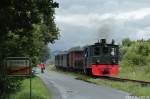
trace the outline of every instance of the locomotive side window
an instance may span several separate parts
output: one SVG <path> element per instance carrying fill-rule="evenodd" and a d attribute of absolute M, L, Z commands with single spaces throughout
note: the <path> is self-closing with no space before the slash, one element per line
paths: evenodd
<path fill-rule="evenodd" d="M 85 57 L 88 57 L 88 49 L 86 47 L 85 52 Z"/>
<path fill-rule="evenodd" d="M 111 48 L 111 55 L 114 56 L 115 54 L 115 48 Z"/>
<path fill-rule="evenodd" d="M 94 55 L 100 55 L 100 47 L 95 47 L 94 50 Z"/>

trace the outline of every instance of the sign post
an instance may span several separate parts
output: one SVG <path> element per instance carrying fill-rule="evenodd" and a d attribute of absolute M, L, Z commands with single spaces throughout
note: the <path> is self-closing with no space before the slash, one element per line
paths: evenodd
<path fill-rule="evenodd" d="M 30 99 L 31 99 L 32 93 L 32 78 L 31 80 L 32 76 L 32 70 L 31 65 L 30 58 L 26 57 L 7 57 L 5 61 L 5 64 L 7 68 L 7 71 L 8 77 L 30 77 L 30 91 L 29 89 L 30 93 L 29 96 L 30 94 Z"/>

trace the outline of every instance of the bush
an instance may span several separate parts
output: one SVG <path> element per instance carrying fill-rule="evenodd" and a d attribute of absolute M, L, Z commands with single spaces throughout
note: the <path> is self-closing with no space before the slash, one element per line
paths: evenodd
<path fill-rule="evenodd" d="M 132 65 L 141 65 L 139 66 L 144 65 L 145 65 L 149 64 L 150 60 L 150 54 L 149 56 L 150 52 L 150 43 L 142 41 L 138 41 L 136 42 L 130 46 L 129 47 L 125 47 L 123 46 L 122 48 L 123 58 L 122 62 L 126 61 L 126 63 L 128 63 Z"/>

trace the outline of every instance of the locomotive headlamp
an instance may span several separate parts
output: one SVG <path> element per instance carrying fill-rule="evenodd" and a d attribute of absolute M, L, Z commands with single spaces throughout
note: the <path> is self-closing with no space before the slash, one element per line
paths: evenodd
<path fill-rule="evenodd" d="M 113 64 L 117 62 L 116 61 L 113 57 L 112 62 Z"/>
<path fill-rule="evenodd" d="M 99 64 L 100 62 L 100 60 L 98 58 L 96 61 L 96 64 Z"/>

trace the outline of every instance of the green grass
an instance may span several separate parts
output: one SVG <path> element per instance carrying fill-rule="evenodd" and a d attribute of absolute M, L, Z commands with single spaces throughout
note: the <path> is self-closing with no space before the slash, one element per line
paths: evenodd
<path fill-rule="evenodd" d="M 33 77 L 32 80 L 32 99 L 51 99 L 48 93 L 48 91 L 41 80 L 37 77 Z M 29 99 L 29 79 L 25 79 L 23 82 L 21 90 L 18 92 L 17 92 L 14 94 L 10 96 L 10 99 Z"/>
<path fill-rule="evenodd" d="M 126 65 L 128 66 L 126 66 L 121 67 L 120 65 L 119 76 L 120 77 L 132 79 L 139 80 L 150 81 L 150 65 L 148 66 L 149 65 L 145 66 L 130 66 Z"/>

